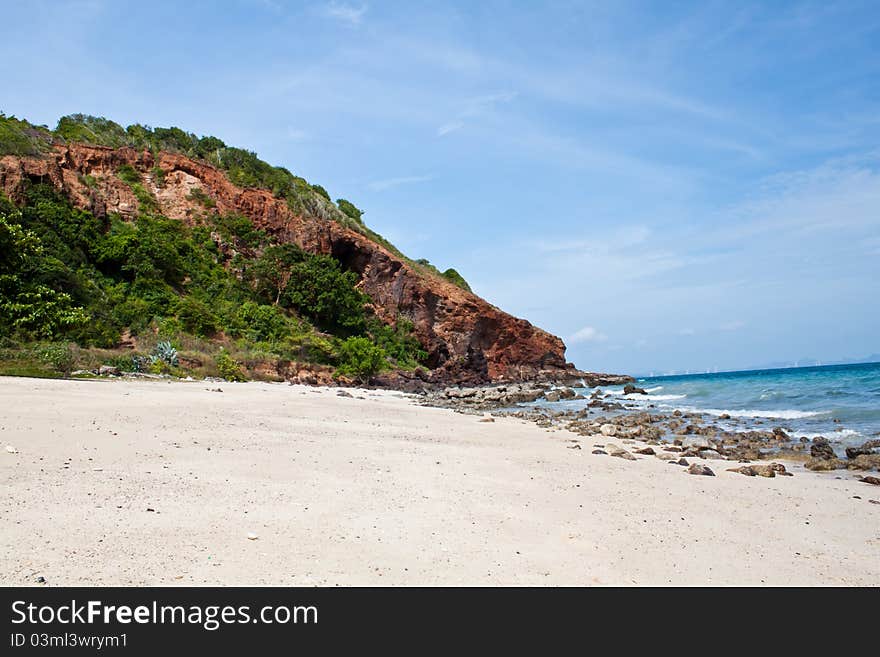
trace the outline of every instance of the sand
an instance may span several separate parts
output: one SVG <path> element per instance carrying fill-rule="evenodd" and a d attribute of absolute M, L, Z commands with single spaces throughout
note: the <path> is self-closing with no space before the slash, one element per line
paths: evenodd
<path fill-rule="evenodd" d="M 815 474 L 792 466 L 795 477 L 752 478 L 724 471 L 733 464 L 707 460 L 718 476 L 696 476 L 650 456 L 634 462 L 590 453 L 595 440 L 505 417 L 490 423 L 448 410 L 420 407 L 401 394 L 388 391 L 351 391 L 355 398 L 339 397 L 336 390 L 279 384 L 146 381 L 64 381 L 0 378 L 0 543 L 0 585 L 31 585 L 41 576 L 51 585 L 859 585 L 880 585 L 880 503 L 880 488 L 858 482 L 854 473 Z"/>

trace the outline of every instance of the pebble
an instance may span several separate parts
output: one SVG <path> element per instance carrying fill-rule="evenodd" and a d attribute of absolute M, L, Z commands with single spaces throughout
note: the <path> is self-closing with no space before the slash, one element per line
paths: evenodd
<path fill-rule="evenodd" d="M 248 540 L 256 540 L 259 538 L 257 534 L 252 532 L 248 532 L 247 537 Z"/>

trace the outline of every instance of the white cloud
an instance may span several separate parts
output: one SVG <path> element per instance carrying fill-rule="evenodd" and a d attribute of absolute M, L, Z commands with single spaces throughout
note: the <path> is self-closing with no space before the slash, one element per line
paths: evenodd
<path fill-rule="evenodd" d="M 736 320 L 736 321 L 727 322 L 719 326 L 720 331 L 734 331 L 738 330 L 742 328 L 746 325 L 743 321 Z"/>
<path fill-rule="evenodd" d="M 411 184 L 429 181 L 433 179 L 433 176 L 407 176 L 387 179 L 371 182 L 366 185 L 367 188 L 373 191 L 384 191 L 403 185 Z"/>
<path fill-rule="evenodd" d="M 465 126 L 462 121 L 453 121 L 444 124 L 440 126 L 437 130 L 437 136 L 441 137 L 458 130 Z"/>
<path fill-rule="evenodd" d="M 569 337 L 568 342 L 572 344 L 576 344 L 590 342 L 602 342 L 607 340 L 607 336 L 591 326 L 586 326 L 576 332 Z"/>
<path fill-rule="evenodd" d="M 332 2 L 323 9 L 323 14 L 328 17 L 342 21 L 351 25 L 359 25 L 368 9 L 366 4 L 356 6 L 343 3 Z"/>

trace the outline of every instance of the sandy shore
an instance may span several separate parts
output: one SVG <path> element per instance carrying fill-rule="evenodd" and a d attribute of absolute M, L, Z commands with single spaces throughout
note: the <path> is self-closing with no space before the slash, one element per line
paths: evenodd
<path fill-rule="evenodd" d="M 352 391 L 355 398 L 337 397 L 337 390 L 275 384 L 135 381 L 60 381 L 0 378 L 0 459 L 2 548 L 0 584 L 35 584 L 41 576 L 51 585 L 128 584 L 439 585 L 769 584 L 880 585 L 880 511 L 880 488 L 857 482 L 852 474 L 824 475 L 789 466 L 795 477 L 752 478 L 724 471 L 728 464 L 709 461 L 717 477 L 689 476 L 684 469 L 647 456 L 635 462 L 590 453 L 594 440 L 504 417 L 491 423 L 447 410 L 419 407 L 394 391 Z M 579 439 L 584 449 L 568 449 Z"/>

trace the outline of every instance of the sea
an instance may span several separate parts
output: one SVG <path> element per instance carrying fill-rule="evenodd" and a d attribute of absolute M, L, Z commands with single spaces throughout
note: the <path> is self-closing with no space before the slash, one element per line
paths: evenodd
<path fill-rule="evenodd" d="M 636 385 L 649 393 L 624 395 L 622 386 L 602 388 L 606 401 L 618 401 L 629 408 L 668 412 L 676 410 L 702 413 L 718 425 L 736 431 L 782 427 L 795 438 L 823 436 L 843 447 L 860 445 L 867 440 L 880 437 L 880 363 L 853 364 L 650 377 L 638 378 Z M 580 408 L 589 400 L 572 400 L 563 402 L 566 408 Z M 596 389 L 583 388 L 576 390 L 587 397 Z M 719 418 L 730 415 L 729 421 Z"/>

